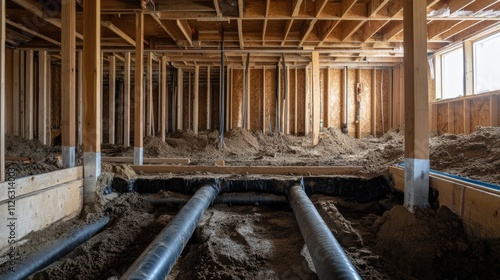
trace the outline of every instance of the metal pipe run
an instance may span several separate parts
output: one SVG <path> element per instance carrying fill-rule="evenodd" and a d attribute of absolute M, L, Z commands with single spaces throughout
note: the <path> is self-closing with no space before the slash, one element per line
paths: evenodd
<path fill-rule="evenodd" d="M 198 190 L 188 202 L 151 243 L 120 279 L 140 279 L 151 280 L 153 279 L 164 280 L 176 262 L 193 233 L 202 215 L 218 194 L 220 190 L 218 183 L 214 183 L 205 185 Z"/>
<path fill-rule="evenodd" d="M 81 244 L 88 240 L 108 224 L 109 220 L 109 217 L 102 217 L 89 224 L 75 230 L 65 237 L 53 241 L 48 244 L 38 251 L 29 256 L 24 260 L 17 264 L 16 263 L 15 269 L 0 273 L 0 279 L 7 279 L 12 280 L 23 279 L 47 266 L 70 252 Z"/>
<path fill-rule="evenodd" d="M 284 205 L 288 204 L 287 199 L 283 196 L 271 194 L 259 193 L 227 193 L 217 196 L 213 202 L 213 204 L 219 204 L 219 203 L 231 205 L 267 205 L 271 204 L 276 205 Z M 189 199 L 181 197 L 153 198 L 155 197 L 145 197 L 145 200 L 155 207 L 176 206 L 181 206 L 187 203 Z"/>
<path fill-rule="evenodd" d="M 297 185 L 290 188 L 289 200 L 299 226 L 301 232 L 306 244 L 317 272 L 319 279 L 362 279 L 340 245 L 306 194 L 302 186 Z"/>

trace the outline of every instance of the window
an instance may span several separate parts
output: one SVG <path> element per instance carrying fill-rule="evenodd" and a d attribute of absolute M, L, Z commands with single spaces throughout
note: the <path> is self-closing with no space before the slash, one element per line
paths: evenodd
<path fill-rule="evenodd" d="M 453 50 L 442 55 L 442 99 L 452 98 L 464 95 L 464 78 L 463 47 Z"/>
<path fill-rule="evenodd" d="M 500 45 L 500 34 L 495 35 L 474 43 L 474 59 L 475 75 L 474 79 L 475 87 L 475 93 L 480 93 L 492 91 L 500 89 L 500 57 L 499 53 Z"/>

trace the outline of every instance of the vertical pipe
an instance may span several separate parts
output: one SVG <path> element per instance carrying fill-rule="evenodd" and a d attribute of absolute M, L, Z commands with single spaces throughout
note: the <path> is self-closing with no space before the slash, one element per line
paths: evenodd
<path fill-rule="evenodd" d="M 224 68 L 224 28 L 222 28 L 221 35 L 221 58 L 220 79 L 220 90 L 219 111 L 219 142 L 218 146 L 219 148 L 223 148 L 224 144 L 224 107 L 225 101 L 224 103 L 225 92 L 224 88 L 225 84 L 225 80 L 224 77 L 225 73 Z"/>

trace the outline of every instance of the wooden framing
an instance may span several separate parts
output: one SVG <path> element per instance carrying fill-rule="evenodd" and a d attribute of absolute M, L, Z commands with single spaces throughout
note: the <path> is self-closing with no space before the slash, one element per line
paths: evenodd
<path fill-rule="evenodd" d="M 34 136 L 34 129 L 33 125 L 34 119 L 34 63 L 34 51 L 29 49 L 26 53 L 26 83 L 25 106 L 25 130 L 24 137 L 29 140 L 32 140 Z"/>
<path fill-rule="evenodd" d="M 183 78 L 183 72 L 182 68 L 178 68 L 177 75 L 178 86 L 177 87 L 177 130 L 179 131 L 183 129 Z"/>
<path fill-rule="evenodd" d="M 298 94 L 298 82 L 297 80 L 298 76 L 297 72 L 297 68 L 296 67 L 294 72 L 295 88 L 295 96 L 294 105 L 295 103 L 294 122 L 295 126 L 294 129 L 294 133 L 297 137 L 298 133 Z"/>
<path fill-rule="evenodd" d="M 19 66 L 20 60 L 20 51 L 17 49 L 13 51 L 13 109 L 14 107 L 13 116 L 13 135 L 20 136 L 20 114 L 19 110 L 20 106 L 20 64 Z"/>
<path fill-rule="evenodd" d="M 144 62 L 144 45 L 143 41 L 144 37 L 144 14 L 140 12 L 136 12 L 136 41 L 135 64 L 135 73 L 134 114 L 134 164 L 138 165 L 142 165 L 143 161 L 143 144 L 144 122 L 144 101 L 143 88 L 144 80 L 143 82 Z"/>
<path fill-rule="evenodd" d="M 78 110 L 78 121 L 77 119 L 78 127 L 78 145 L 83 145 L 83 101 L 84 87 L 83 82 L 84 84 L 83 77 L 83 53 L 82 51 L 78 51 L 78 86 L 77 90 Z"/>
<path fill-rule="evenodd" d="M 47 142 L 48 138 L 47 135 L 50 130 L 47 124 L 47 115 L 49 114 L 48 107 L 47 99 L 48 93 L 47 86 L 48 76 L 47 53 L 46 51 L 39 51 L 38 54 L 38 139 L 42 144 L 46 145 L 51 144 Z"/>
<path fill-rule="evenodd" d="M 83 50 L 84 94 L 83 102 L 84 106 L 83 150 L 84 154 L 84 203 L 94 203 L 97 199 L 97 179 L 100 175 L 101 171 L 101 119 L 101 80 L 101 57 L 100 38 L 101 40 L 100 12 L 101 0 L 84 1 L 84 34 L 85 38 Z"/>
<path fill-rule="evenodd" d="M 26 51 L 24 50 L 20 50 L 20 60 L 19 64 L 20 68 L 20 98 L 19 96 L 20 102 L 20 107 L 19 105 L 20 110 L 19 121 L 20 129 L 19 133 L 21 137 L 26 137 L 26 109 L 25 105 L 26 97 L 26 81 L 25 77 L 26 63 L 25 65 Z"/>
<path fill-rule="evenodd" d="M 372 73 L 371 97 L 371 132 L 374 137 L 377 137 L 377 109 L 376 111 L 377 105 L 376 107 L 377 101 L 377 91 L 376 84 L 377 86 L 376 79 L 376 68 L 373 68 Z"/>
<path fill-rule="evenodd" d="M 109 63 L 109 92 L 108 97 L 109 101 L 108 118 L 108 144 L 115 144 L 115 128 L 116 126 L 115 121 L 116 95 L 116 56 L 112 55 L 108 57 Z"/>
<path fill-rule="evenodd" d="M 162 141 L 165 141 L 166 137 L 167 123 L 168 125 L 167 118 L 167 107 L 168 109 L 167 102 L 167 57 L 162 55 L 161 60 L 161 120 L 160 124 L 161 128 L 161 135 Z"/>
<path fill-rule="evenodd" d="M 232 76 L 230 73 L 232 73 L 232 68 L 228 65 L 226 68 L 226 93 L 225 104 L 226 108 L 225 125 L 225 131 L 229 131 L 231 128 L 231 122 L 233 114 L 232 101 L 232 92 L 231 88 Z"/>
<path fill-rule="evenodd" d="M 198 65 L 195 66 L 194 79 L 194 89 L 193 110 L 193 130 L 195 135 L 198 135 L 199 125 L 199 82 L 200 70 Z"/>
<path fill-rule="evenodd" d="M 125 53 L 124 72 L 124 128 L 123 132 L 124 140 L 123 145 L 126 147 L 130 146 L 130 135 L 131 121 L 130 114 L 131 92 L 131 55 L 130 51 Z"/>
<path fill-rule="evenodd" d="M 473 42 L 470 40 L 466 40 L 468 41 L 464 41 L 463 45 L 464 61 L 465 82 L 464 85 L 464 94 L 466 95 L 470 95 L 474 94 L 474 75 L 473 52 Z M 439 76 L 442 73 L 438 73 Z"/>
<path fill-rule="evenodd" d="M 206 111 L 207 109 L 206 126 L 207 130 L 210 130 L 211 128 L 211 110 L 212 106 L 211 84 L 211 70 L 210 66 L 207 66 L 207 94 Z"/>
<path fill-rule="evenodd" d="M 186 165 L 190 163 L 190 159 L 188 158 L 144 158 L 144 163 L 147 164 L 175 164 Z M 133 163 L 133 158 L 131 157 L 102 157 L 102 161 L 104 162 L 119 163 Z"/>
<path fill-rule="evenodd" d="M 154 134 L 152 133 L 153 127 L 153 72 L 152 68 L 153 66 L 153 61 L 152 52 L 148 52 L 147 55 L 147 71 L 146 75 L 147 83 L 147 92 L 146 99 L 147 103 L 146 124 L 146 136 L 150 136 Z"/>
<path fill-rule="evenodd" d="M 151 165 L 135 166 L 135 165 L 131 167 L 137 172 L 142 172 L 147 174 L 158 173 L 174 173 L 197 172 L 206 172 L 216 174 L 233 174 L 246 175 L 251 174 L 274 175 L 299 175 L 303 176 L 308 175 L 338 175 L 355 174 L 363 169 L 359 166 L 202 166 L 180 165 Z"/>
<path fill-rule="evenodd" d="M 262 109 L 263 107 L 262 114 L 262 131 L 265 136 L 266 133 L 266 104 L 265 100 L 266 94 L 266 69 L 267 68 L 263 67 L 263 76 L 262 101 Z"/>
<path fill-rule="evenodd" d="M 312 51 L 312 85 L 311 89 L 312 97 L 312 140 L 312 145 L 315 146 L 319 144 L 320 120 L 320 97 L 321 99 L 320 84 L 319 55 L 318 51 Z"/>
<path fill-rule="evenodd" d="M 6 76 L 5 67 L 6 63 L 5 58 L 6 60 L 5 51 L 6 53 L 5 45 L 7 36 L 6 35 L 6 28 L 5 24 L 6 18 L 6 10 L 5 1 L 1 1 L 0 6 L 0 182 L 4 182 L 6 177 L 5 170 L 5 139 L 6 117 Z M 4 187 L 3 189 L 8 189 L 8 187 Z"/>
<path fill-rule="evenodd" d="M 499 126 L 499 99 L 498 95 L 490 95 L 490 125 L 493 126 Z"/>

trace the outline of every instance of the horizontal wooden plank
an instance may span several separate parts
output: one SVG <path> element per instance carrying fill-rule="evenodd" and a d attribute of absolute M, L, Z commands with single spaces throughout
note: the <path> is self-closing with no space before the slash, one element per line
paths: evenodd
<path fill-rule="evenodd" d="M 138 166 L 136 165 L 131 167 L 137 172 L 150 173 L 174 173 L 197 172 L 206 172 L 216 174 L 239 174 L 243 175 L 250 174 L 277 175 L 338 175 L 353 174 L 363 169 L 359 166 L 183 166 L 163 165 L 159 166 L 147 165 Z"/>
<path fill-rule="evenodd" d="M 20 196 L 29 193 L 42 190 L 48 188 L 83 178 L 83 167 L 74 167 L 76 168 L 65 169 L 43 174 L 25 177 L 17 179 L 11 182 L 7 181 L 0 184 L 0 201 L 8 200 L 8 195 L 9 187 L 15 187 L 16 196 Z M 7 178 L 10 176 L 7 174 Z"/>
<path fill-rule="evenodd" d="M 149 164 L 184 164 L 186 165 L 190 163 L 190 159 L 188 158 L 144 158 L 144 163 Z M 101 158 L 102 162 L 123 163 L 133 163 L 133 158 L 131 157 L 103 157 Z"/>

